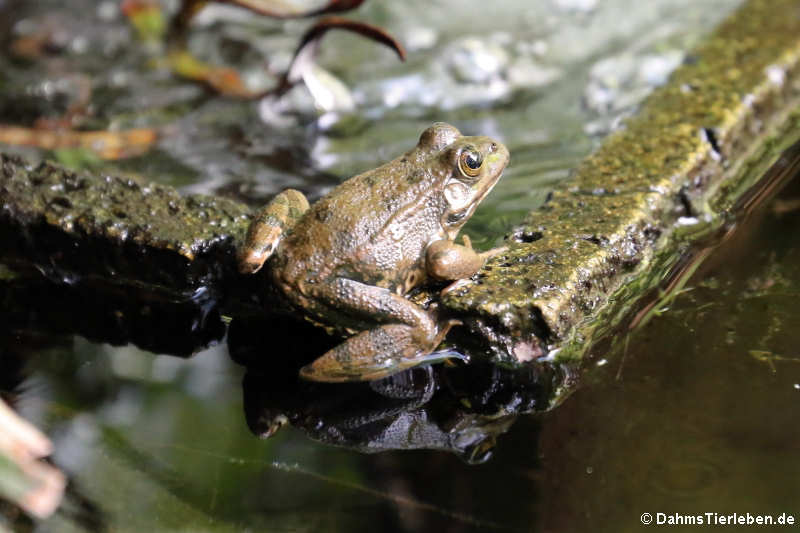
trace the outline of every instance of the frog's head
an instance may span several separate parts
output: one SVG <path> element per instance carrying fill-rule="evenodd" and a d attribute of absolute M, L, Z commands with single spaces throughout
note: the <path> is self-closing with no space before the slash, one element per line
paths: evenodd
<path fill-rule="evenodd" d="M 442 226 L 447 232 L 450 239 L 454 239 L 459 230 L 473 214 L 477 206 L 486 196 L 498 181 L 510 158 L 507 148 L 501 143 L 485 136 L 462 136 L 456 128 L 446 123 L 436 123 L 423 132 L 419 144 L 439 153 L 437 157 L 443 167 L 442 197 L 444 201 L 445 208 L 441 218 Z"/>

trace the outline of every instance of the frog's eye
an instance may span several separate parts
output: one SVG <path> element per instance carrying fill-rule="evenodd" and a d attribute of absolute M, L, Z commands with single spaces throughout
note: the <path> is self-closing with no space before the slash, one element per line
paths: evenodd
<path fill-rule="evenodd" d="M 481 166 L 483 162 L 483 157 L 481 153 L 473 149 L 469 148 L 463 150 L 459 156 L 459 169 L 464 176 L 471 177 L 475 177 L 479 175 Z"/>

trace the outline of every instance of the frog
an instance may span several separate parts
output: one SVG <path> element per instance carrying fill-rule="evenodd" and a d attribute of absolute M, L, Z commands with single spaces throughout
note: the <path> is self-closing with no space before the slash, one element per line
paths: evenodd
<path fill-rule="evenodd" d="M 426 309 L 408 298 L 410 291 L 423 285 L 448 284 L 443 291 L 474 276 L 489 258 L 503 251 L 503 247 L 476 253 L 467 235 L 462 235 L 462 244 L 455 243 L 458 233 L 499 180 L 510 159 L 509 150 L 500 142 L 485 136 L 465 136 L 453 125 L 438 121 L 423 131 L 414 148 L 389 162 L 344 181 L 312 205 L 299 190 L 289 189 L 279 194 L 253 217 L 238 255 L 239 271 L 248 276 L 262 271 L 293 308 L 317 325 L 331 326 L 351 336 L 299 370 L 301 379 L 324 382 L 374 381 L 436 359 L 434 352 L 452 327 L 461 323 L 455 319 L 440 319 L 434 309 Z"/>

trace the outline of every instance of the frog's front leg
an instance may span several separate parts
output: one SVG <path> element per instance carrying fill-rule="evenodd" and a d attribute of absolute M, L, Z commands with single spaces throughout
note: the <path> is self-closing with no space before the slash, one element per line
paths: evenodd
<path fill-rule="evenodd" d="M 505 251 L 506 247 L 496 248 L 479 254 L 473 250 L 470 239 L 466 234 L 461 237 L 465 245 L 460 245 L 448 240 L 435 241 L 429 245 L 426 251 L 426 269 L 429 275 L 435 279 L 444 281 L 451 280 L 459 280 L 468 278 L 475 274 L 483 265 L 488 258 Z"/>
<path fill-rule="evenodd" d="M 256 215 L 248 228 L 244 244 L 237 255 L 239 271 L 244 274 L 251 274 L 258 271 L 275 250 L 288 229 L 292 228 L 296 223 L 309 208 L 309 203 L 302 193 L 293 189 L 287 189 L 277 195 L 260 211 Z"/>
<path fill-rule="evenodd" d="M 318 302 L 353 316 L 359 316 L 385 324 L 359 333 L 335 347 L 313 362 L 300 370 L 301 377 L 309 380 L 331 382 L 360 381 L 376 380 L 429 361 L 442 360 L 441 355 L 431 358 L 430 354 L 442 340 L 454 322 L 438 324 L 433 317 L 418 306 L 389 290 L 344 278 L 336 278 L 332 283 L 321 286 L 315 291 L 314 297 Z"/>

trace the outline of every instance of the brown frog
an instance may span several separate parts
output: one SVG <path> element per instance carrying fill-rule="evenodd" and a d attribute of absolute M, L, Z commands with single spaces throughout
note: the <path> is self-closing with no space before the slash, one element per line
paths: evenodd
<path fill-rule="evenodd" d="M 486 136 L 462 136 L 454 126 L 437 122 L 423 132 L 416 147 L 391 162 L 343 182 L 311 207 L 300 191 L 288 190 L 278 195 L 252 221 L 238 259 L 242 273 L 256 273 L 268 258 L 268 275 L 289 301 L 315 322 L 333 325 L 355 334 L 299 371 L 303 378 L 319 381 L 364 381 L 382 378 L 426 361 L 456 321 L 439 322 L 434 315 L 403 297 L 413 288 L 431 281 L 460 280 L 472 276 L 496 250 L 476 254 L 465 235 L 462 246 L 454 243 L 457 233 L 496 183 L 510 159 L 507 148 Z"/>

